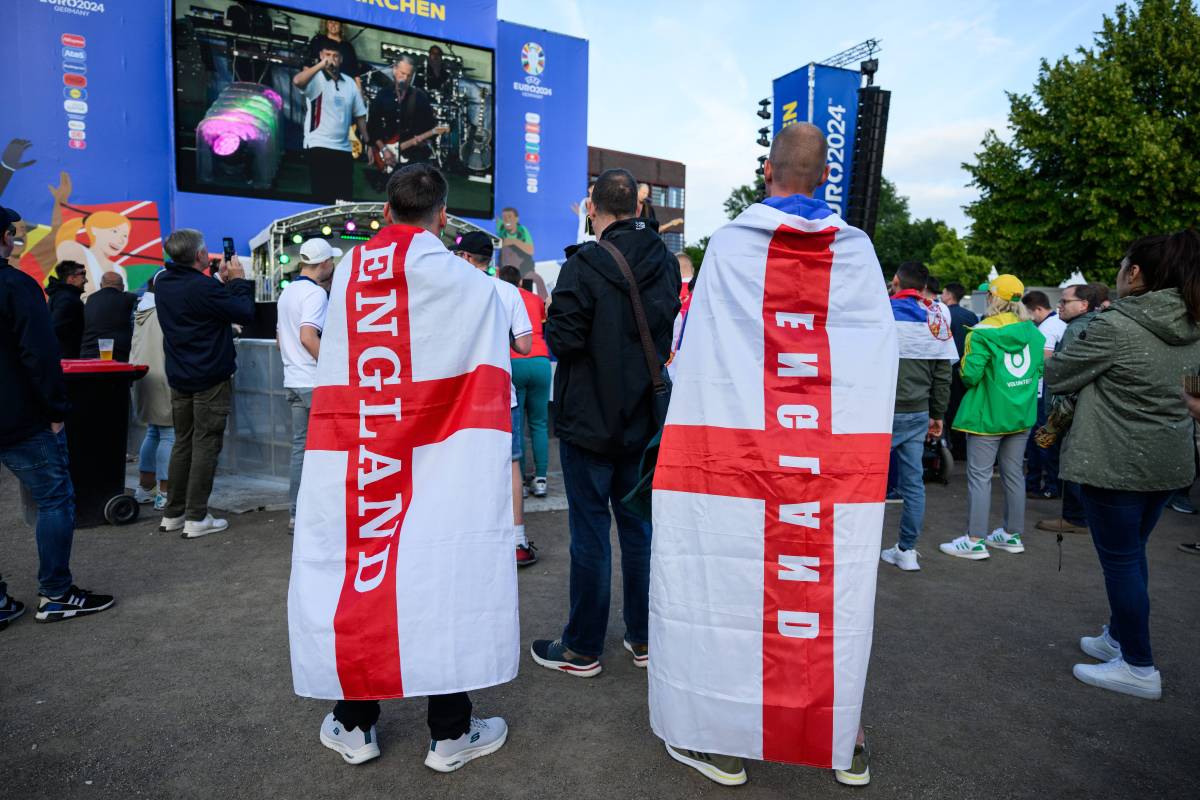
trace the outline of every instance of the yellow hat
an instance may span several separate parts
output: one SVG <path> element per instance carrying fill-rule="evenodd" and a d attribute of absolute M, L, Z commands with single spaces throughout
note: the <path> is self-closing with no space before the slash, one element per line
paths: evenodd
<path fill-rule="evenodd" d="M 1024 294 L 1024 285 L 1016 276 L 1009 274 L 1003 274 L 992 280 L 989 286 L 990 293 L 1003 300 L 1016 302 L 1021 300 Z"/>

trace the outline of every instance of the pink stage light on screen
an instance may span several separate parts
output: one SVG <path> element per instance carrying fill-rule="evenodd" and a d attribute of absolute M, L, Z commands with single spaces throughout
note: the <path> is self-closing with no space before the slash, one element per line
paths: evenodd
<path fill-rule="evenodd" d="M 346 220 L 344 228 L 348 232 L 352 232 L 356 231 L 357 225 L 354 220 Z"/>
<path fill-rule="evenodd" d="M 229 132 L 218 135 L 212 143 L 212 149 L 214 154 L 222 157 L 232 155 L 240 146 L 242 139 L 237 135 Z"/>
<path fill-rule="evenodd" d="M 263 88 L 263 95 L 270 100 L 277 110 L 281 110 L 283 103 L 282 98 L 275 90 L 268 88 Z"/>

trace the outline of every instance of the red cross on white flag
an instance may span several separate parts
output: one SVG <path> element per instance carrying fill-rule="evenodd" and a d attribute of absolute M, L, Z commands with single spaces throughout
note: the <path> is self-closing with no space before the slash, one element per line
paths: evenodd
<path fill-rule="evenodd" d="M 412 226 L 392 225 L 348 253 L 336 269 L 318 368 L 297 517 L 288 610 L 294 683 L 297 694 L 330 699 L 378 699 L 466 691 L 515 678 L 518 658 L 517 605 L 511 514 L 508 327 L 490 279 L 447 251 L 436 236 Z"/>
<path fill-rule="evenodd" d="M 849 767 L 858 725 L 869 655 L 897 366 L 896 336 L 881 272 L 869 240 L 817 202 L 806 199 L 787 212 L 757 203 L 711 238 L 675 368 L 675 385 L 655 476 L 650 635 L 651 725 L 667 743 L 701 751 L 826 767 Z"/>

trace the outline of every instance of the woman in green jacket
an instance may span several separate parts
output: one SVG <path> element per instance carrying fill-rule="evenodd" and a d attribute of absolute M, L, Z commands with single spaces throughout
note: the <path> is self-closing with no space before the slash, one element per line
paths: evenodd
<path fill-rule="evenodd" d="M 943 553 L 970 560 L 988 559 L 990 547 L 1017 554 L 1024 551 L 1022 539 L 1025 511 L 1025 491 L 1023 458 L 1029 430 L 1036 421 L 1038 384 L 1043 372 L 1045 338 L 1033 323 L 1022 301 L 1025 286 L 1013 275 L 1000 275 L 990 283 L 986 317 L 967 334 L 960 364 L 962 381 L 966 389 L 952 427 L 967 434 L 968 533 L 939 546 Z M 992 472 L 997 461 L 1005 492 L 1004 524 L 988 534 Z"/>
<path fill-rule="evenodd" d="M 1111 619 L 1099 636 L 1081 638 L 1081 650 L 1103 663 L 1074 665 L 1074 677 L 1091 685 L 1147 699 L 1161 697 L 1161 676 L 1154 666 L 1149 637 L 1148 578 L 1145 545 L 1172 491 L 1191 484 L 1195 478 L 1193 424 L 1181 397 L 1182 375 L 1197 373 L 1200 360 L 1200 234 L 1193 231 L 1143 238 L 1133 244 L 1124 258 L 1117 276 L 1118 301 L 1092 321 L 1086 332 L 1055 356 L 1046 371 L 1046 386 L 1057 395 L 1079 392 L 1074 417 L 1064 443 L 1060 473 L 1064 479 L 1081 484 L 1085 515 L 1103 571 Z"/>

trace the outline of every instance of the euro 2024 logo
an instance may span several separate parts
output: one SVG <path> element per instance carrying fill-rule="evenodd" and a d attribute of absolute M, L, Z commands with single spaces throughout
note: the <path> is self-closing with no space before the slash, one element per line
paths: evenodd
<path fill-rule="evenodd" d="M 521 62 L 523 70 L 528 74 L 532 76 L 538 76 L 544 71 L 545 65 L 545 56 L 543 48 L 538 44 L 534 42 L 530 42 L 523 45 L 521 53 Z"/>

